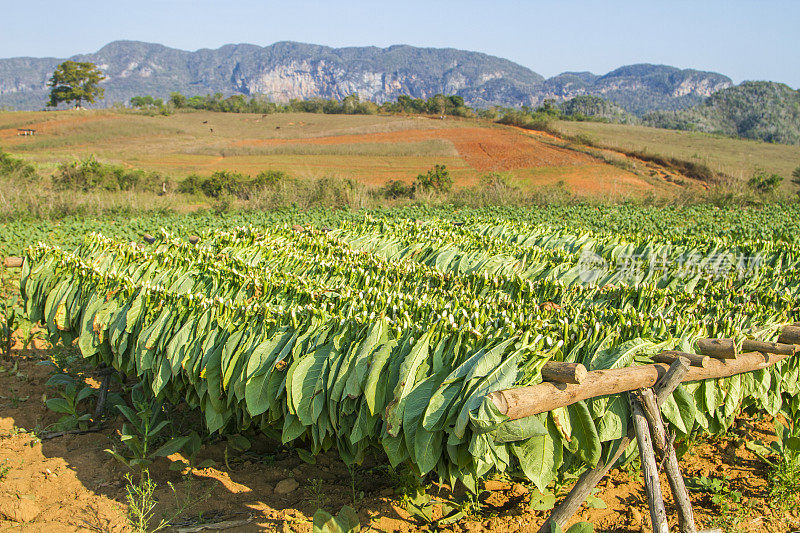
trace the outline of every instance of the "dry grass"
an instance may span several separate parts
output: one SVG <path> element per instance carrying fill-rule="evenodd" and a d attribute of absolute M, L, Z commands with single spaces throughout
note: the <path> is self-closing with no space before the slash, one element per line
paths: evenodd
<path fill-rule="evenodd" d="M 253 175 L 265 170 L 281 170 L 294 177 L 310 180 L 326 178 L 352 179 L 376 188 L 395 178 L 408 182 L 437 164 L 446 164 L 458 188 L 474 186 L 482 175 L 492 171 L 509 171 L 522 189 L 550 186 L 563 180 L 569 190 L 579 195 L 603 197 L 662 195 L 674 197 L 687 188 L 625 167 L 630 164 L 614 155 L 594 160 L 573 150 L 555 149 L 544 140 L 512 128 L 470 119 L 437 120 L 421 117 L 296 114 L 263 115 L 202 112 L 180 112 L 170 116 L 151 116 L 123 110 L 69 111 L 49 112 L 0 112 L 0 149 L 35 163 L 45 178 L 62 161 L 94 155 L 99 161 L 160 173 L 178 179 L 193 173 L 206 175 L 222 169 Z M 702 161 L 729 174 L 748 178 L 755 163 L 787 175 L 800 163 L 798 148 L 635 127 L 590 123 L 558 123 L 559 128 L 570 134 L 584 133 L 599 143 Z M 17 137 L 16 127 L 32 127 L 40 133 L 34 137 Z M 737 163 L 743 158 L 750 166 Z M 564 143 L 554 137 L 551 142 Z"/>
<path fill-rule="evenodd" d="M 747 181 L 757 166 L 785 177 L 784 186 L 791 187 L 788 183 L 792 171 L 800 165 L 800 147 L 721 137 L 700 133 L 668 130 L 639 126 L 585 122 L 557 122 L 555 128 L 568 135 L 585 135 L 598 144 L 627 151 L 641 151 L 705 164 L 713 170 Z"/>
<path fill-rule="evenodd" d="M 179 212 L 184 211 L 187 205 L 198 205 L 194 199 L 183 195 L 172 195 L 160 196 L 154 193 L 126 191 L 100 191 L 92 192 L 58 191 L 45 184 L 34 186 L 30 184 L 1 180 L 0 185 L 0 221 L 9 221 L 25 219 L 59 219 L 67 216 L 121 212 L 135 213 L 159 210 L 166 210 Z"/>
<path fill-rule="evenodd" d="M 346 174 L 349 169 L 358 178 L 377 167 L 386 167 L 386 158 L 415 158 L 414 164 L 409 160 L 399 162 L 399 177 L 412 177 L 446 158 L 457 159 L 458 153 L 447 140 L 406 143 L 363 143 L 322 148 L 301 146 L 303 139 L 345 135 L 365 135 L 419 129 L 459 128 L 465 122 L 458 120 L 435 120 L 418 117 L 297 114 L 260 115 L 202 112 L 182 112 L 169 116 L 149 116 L 128 111 L 110 110 L 70 111 L 52 112 L 0 112 L 0 148 L 37 164 L 45 173 L 61 161 L 93 155 L 103 161 L 146 170 L 173 172 L 177 175 L 224 169 L 257 172 L 266 168 L 278 168 L 312 178 L 320 175 L 318 156 L 334 157 L 324 162 L 334 174 Z M 299 141 L 282 147 L 256 147 L 232 146 L 243 140 L 258 141 L 274 139 Z M 34 137 L 16 136 L 18 127 L 33 127 L 39 133 Z M 279 156 L 295 156 L 304 160 L 293 159 L 285 162 Z M 405 170 L 413 165 L 413 174 Z M 263 156 L 257 164 L 253 158 Z"/>
<path fill-rule="evenodd" d="M 203 147 L 187 152 L 192 155 L 206 155 L 219 156 L 227 158 L 239 156 L 279 155 L 352 156 L 383 157 L 458 157 L 458 152 L 453 143 L 445 139 L 432 139 L 427 141 L 396 143 L 385 143 L 321 144 L 295 143 L 272 145 L 261 145 L 213 146 Z"/>

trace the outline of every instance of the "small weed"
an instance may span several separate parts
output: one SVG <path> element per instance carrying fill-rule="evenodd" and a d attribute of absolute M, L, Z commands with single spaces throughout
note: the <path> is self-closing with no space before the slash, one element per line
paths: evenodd
<path fill-rule="evenodd" d="M 355 476 L 355 467 L 348 465 L 348 470 L 350 475 L 350 479 L 351 491 L 353 505 L 356 505 L 357 501 L 356 485 Z M 358 498 L 359 500 L 364 498 L 364 492 L 360 491 L 358 494 Z"/>
<path fill-rule="evenodd" d="M 8 463 L 8 459 L 4 459 L 2 465 L 0 465 L 0 483 L 2 483 L 6 478 L 11 468 L 7 463 Z"/>
<path fill-rule="evenodd" d="M 747 514 L 746 506 L 740 491 L 730 490 L 728 481 L 720 478 L 710 478 L 703 476 L 686 478 L 686 487 L 693 492 L 702 492 L 710 495 L 711 503 L 718 509 L 718 515 L 710 522 L 711 528 L 719 528 L 728 533 L 739 531 L 739 525 Z"/>
<path fill-rule="evenodd" d="M 312 494 L 308 501 L 316 508 L 321 508 L 325 506 L 327 502 L 328 498 L 323 491 L 323 480 L 315 478 L 315 479 L 310 480 L 309 491 Z"/>
<path fill-rule="evenodd" d="M 157 485 L 150 477 L 149 472 L 143 470 L 139 483 L 134 483 L 130 473 L 125 476 L 128 483 L 126 487 L 126 500 L 128 507 L 127 515 L 129 524 L 133 531 L 144 533 L 151 531 L 153 532 L 162 529 L 168 525 L 162 522 L 154 529 L 149 529 L 149 524 L 153 516 L 157 501 L 154 495 Z"/>
<path fill-rule="evenodd" d="M 800 414 L 800 400 L 794 400 L 787 403 L 784 407 L 784 412 L 786 419 L 786 424 L 775 420 L 775 429 L 777 440 L 771 443 L 769 447 L 759 440 L 745 443 L 746 448 L 754 453 L 770 467 L 770 497 L 783 508 L 796 508 L 798 504 L 797 496 L 800 492 L 800 422 L 798 418 Z"/>
<path fill-rule="evenodd" d="M 10 396 L 4 396 L 0 395 L 0 399 L 8 400 L 11 407 L 15 409 L 19 407 L 21 403 L 26 402 L 29 398 L 29 396 L 19 396 L 15 390 L 12 390 Z"/>
<path fill-rule="evenodd" d="M 390 469 L 390 474 L 396 486 L 396 491 L 400 494 L 403 508 L 415 519 L 433 530 L 453 523 L 463 518 L 469 514 L 476 514 L 476 508 L 479 513 L 480 505 L 475 494 L 461 502 L 444 499 L 435 499 L 430 496 L 427 491 L 428 486 L 423 485 L 421 479 L 408 469 L 403 468 L 399 470 Z M 433 518 L 436 505 L 441 507 L 441 517 L 437 519 Z"/>
<path fill-rule="evenodd" d="M 578 522 L 567 529 L 566 533 L 594 533 L 594 525 L 588 522 Z M 561 527 L 554 521 L 550 522 L 551 533 L 562 533 L 563 531 Z"/>
<path fill-rule="evenodd" d="M 179 495 L 178 491 L 171 481 L 167 483 L 175 498 L 176 505 L 171 513 L 159 520 L 157 524 L 150 526 L 154 519 L 155 509 L 159 502 L 154 496 L 158 485 L 152 479 L 149 472 L 145 467 L 141 473 L 138 484 L 134 482 L 131 474 L 126 474 L 127 485 L 126 490 L 126 501 L 128 505 L 127 520 L 132 530 L 137 533 L 152 533 L 169 527 L 177 518 L 196 505 L 208 499 L 211 494 L 211 488 L 198 496 L 193 496 L 193 476 L 187 476 L 185 484 L 186 488 L 183 495 Z"/>
<path fill-rule="evenodd" d="M 50 362 L 60 373 L 73 373 L 77 370 L 81 370 L 83 359 L 78 348 L 72 345 L 68 346 L 60 343 L 55 345 L 49 350 Z"/>

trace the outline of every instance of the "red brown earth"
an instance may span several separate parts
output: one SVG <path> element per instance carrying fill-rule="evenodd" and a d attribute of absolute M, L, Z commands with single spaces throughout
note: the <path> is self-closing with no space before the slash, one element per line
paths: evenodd
<path fill-rule="evenodd" d="M 206 445 L 198 460 L 213 459 L 218 465 L 183 474 L 168 469 L 172 461 L 180 459 L 178 455 L 157 461 L 151 470 L 160 502 L 156 516 L 172 513 L 178 500 L 196 502 L 176 519 L 174 530 L 210 523 L 226 523 L 230 532 L 281 531 L 311 532 L 311 517 L 319 507 L 334 513 L 346 504 L 355 508 L 366 531 L 424 531 L 432 528 L 413 519 L 404 507 L 398 484 L 386 465 L 374 459 L 350 472 L 333 452 L 319 456 L 315 465 L 304 463 L 294 451 L 264 440 L 244 454 L 226 453 L 224 440 Z M 103 450 L 119 445 L 120 419 L 99 433 L 65 436 L 42 441 L 32 431 L 45 429 L 60 416 L 46 409 L 42 401 L 54 392 L 44 387 L 53 367 L 40 365 L 53 353 L 38 340 L 34 349 L 14 351 L 11 358 L 0 361 L 0 470 L 8 468 L 0 483 L 0 531 L 131 531 L 125 517 L 125 467 Z M 768 469 L 743 445 L 747 439 L 775 439 L 769 419 L 741 418 L 725 438 L 700 439 L 680 461 L 685 476 L 721 477 L 744 496 L 742 503 L 733 503 L 724 515 L 708 494 L 691 493 L 699 525 L 726 527 L 731 531 L 762 532 L 788 532 L 800 529 L 799 496 L 792 510 L 782 509 L 768 501 Z M 479 509 L 458 522 L 441 529 L 454 532 L 497 531 L 503 533 L 536 530 L 548 513 L 529 510 L 530 486 L 510 479 L 487 480 Z M 582 520 L 594 523 L 597 531 L 646 532 L 649 520 L 642 480 L 638 470 L 614 470 L 599 486 L 598 496 L 608 509 L 582 509 L 573 521 Z M 449 489 L 432 485 L 428 491 L 432 498 L 449 496 Z M 669 492 L 665 489 L 671 524 L 676 520 Z M 96 378 L 86 374 L 87 383 L 97 386 Z M 281 493 L 285 486 L 294 490 Z"/>

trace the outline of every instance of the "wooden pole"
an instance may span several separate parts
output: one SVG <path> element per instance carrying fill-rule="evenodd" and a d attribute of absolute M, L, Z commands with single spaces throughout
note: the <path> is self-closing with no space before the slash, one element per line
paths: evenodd
<path fill-rule="evenodd" d="M 155 237 L 149 234 L 145 234 L 143 235 L 143 239 L 146 243 L 150 244 L 153 244 L 155 241 Z"/>
<path fill-rule="evenodd" d="M 793 355 L 798 352 L 798 347 L 794 344 L 785 344 L 773 342 L 765 342 L 747 339 L 742 342 L 742 350 L 748 352 L 757 352 L 787 355 Z"/>
<path fill-rule="evenodd" d="M 21 268 L 23 264 L 23 257 L 10 256 L 5 258 L 3 263 L 5 268 Z"/>
<path fill-rule="evenodd" d="M 720 359 L 735 359 L 738 354 L 737 346 L 732 339 L 699 339 L 697 342 L 699 351 L 701 354 Z"/>
<path fill-rule="evenodd" d="M 567 363 L 563 362 L 549 361 L 544 366 L 541 371 L 542 378 L 546 381 L 564 383 L 579 384 L 583 382 L 588 373 L 584 365 L 579 363 Z"/>
<path fill-rule="evenodd" d="M 546 382 L 535 385 L 492 392 L 488 395 L 500 412 L 512 419 L 518 419 L 564 407 L 585 399 L 652 387 L 668 371 L 668 366 L 661 363 L 637 366 L 618 369 L 589 371 L 582 384 L 569 384 Z M 684 378 L 684 382 L 722 378 L 766 368 L 788 357 L 787 355 L 753 352 L 742 354 L 735 359 L 723 361 L 712 359 L 706 368 L 698 367 L 691 367 Z"/>
<path fill-rule="evenodd" d="M 618 449 L 612 458 L 605 464 L 598 464 L 595 468 L 588 470 L 582 474 L 567 496 L 562 500 L 539 530 L 539 533 L 551 533 L 550 522 L 553 521 L 563 528 L 569 520 L 578 510 L 596 485 L 611 469 L 623 455 L 635 438 L 635 432 L 632 425 L 630 425 L 626 436 L 621 439 Z M 665 375 L 656 383 L 655 392 L 658 405 L 663 404 L 672 394 L 677 387 L 682 381 L 689 369 L 689 363 L 684 359 L 678 359 L 672 363 Z"/>
<path fill-rule="evenodd" d="M 784 327 L 778 339 L 778 343 L 791 344 L 800 344 L 800 325 L 793 325 Z"/>
<path fill-rule="evenodd" d="M 639 400 L 632 393 L 628 393 L 628 399 L 632 414 L 632 418 L 640 454 L 644 479 L 651 519 L 653 533 L 669 533 L 669 529 L 660 484 L 658 468 L 652 444 L 649 427 Z"/>
<path fill-rule="evenodd" d="M 653 440 L 657 448 L 663 450 L 663 456 L 665 460 L 665 469 L 670 486 L 677 509 L 680 533 L 697 533 L 691 502 L 679 465 L 675 449 L 668 441 L 665 426 L 663 422 L 654 392 L 650 389 L 642 389 L 641 398 L 644 408 L 644 413 L 652 431 Z"/>
<path fill-rule="evenodd" d="M 709 356 L 693 354 L 677 351 L 666 351 L 656 355 L 653 357 L 653 361 L 670 364 L 677 359 L 682 357 L 687 359 L 691 365 L 703 368 L 707 368 L 709 366 L 711 359 Z"/>

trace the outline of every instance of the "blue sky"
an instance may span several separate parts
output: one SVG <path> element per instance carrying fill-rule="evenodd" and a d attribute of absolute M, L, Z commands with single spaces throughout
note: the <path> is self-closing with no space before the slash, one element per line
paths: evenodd
<path fill-rule="evenodd" d="M 2 0 L 3 14 L 0 20 L 0 57 L 31 56 L 67 57 L 74 54 L 92 52 L 111 41 L 121 39 L 141 40 L 189 50 L 246 42 L 261 45 L 290 40 L 333 46 L 351 46 L 405 44 L 469 49 L 508 58 L 548 77 L 564 71 L 588 70 L 600 74 L 622 65 L 640 62 L 658 63 L 721 72 L 736 80 L 767 79 L 800 87 L 800 0 L 656 1 L 587 0 L 535 1 L 495 0 L 428 1 L 406 0 L 387 2 L 354 0 L 334 2 L 308 1 L 246 1 L 176 0 L 127 2 L 84 0 L 66 2 Z"/>

